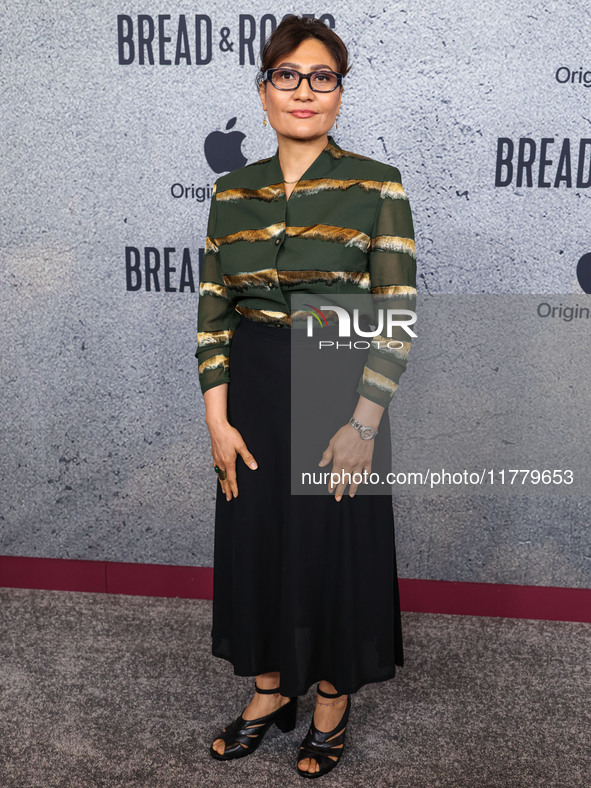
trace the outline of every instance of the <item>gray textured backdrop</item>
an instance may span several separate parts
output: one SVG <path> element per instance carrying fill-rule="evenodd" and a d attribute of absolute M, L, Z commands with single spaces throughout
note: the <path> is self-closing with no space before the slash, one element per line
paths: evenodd
<path fill-rule="evenodd" d="M 171 197 L 171 184 L 210 186 L 217 176 L 202 156 L 205 136 L 237 116 L 236 127 L 246 135 L 242 148 L 249 161 L 274 153 L 275 134 L 263 126 L 252 66 L 238 64 L 238 51 L 219 50 L 219 29 L 226 25 L 236 42 L 239 16 L 308 11 L 285 3 L 216 4 L 79 2 L 28 3 L 16 0 L 3 13 L 0 129 L 3 183 L 0 331 L 2 335 L 0 554 L 202 565 L 212 565 L 214 482 L 195 362 L 196 293 L 126 292 L 124 247 L 158 247 L 189 248 L 195 270 L 204 240 L 208 203 Z M 342 146 L 399 166 L 415 219 L 420 291 L 424 294 L 538 293 L 554 304 L 588 303 L 574 274 L 578 258 L 591 250 L 589 189 L 494 187 L 497 137 L 571 138 L 574 154 L 579 138 L 590 136 L 589 87 L 556 82 L 558 67 L 591 69 L 588 51 L 589 8 L 585 2 L 549 2 L 544 9 L 512 0 L 479 3 L 430 1 L 423 3 L 341 3 L 327 10 L 350 49 L 354 66 L 346 82 L 336 141 Z M 395 497 L 400 573 L 408 577 L 590 587 L 591 551 L 588 540 L 589 500 L 582 487 L 567 494 L 538 489 L 511 495 L 401 493 Z M 490 344 L 490 323 L 468 308 L 464 332 L 449 333 L 446 323 L 427 320 L 391 408 L 393 432 L 420 454 L 431 443 L 443 457 L 450 446 L 467 468 L 480 467 L 483 446 L 524 392 L 523 376 L 506 374 L 480 389 L 465 384 L 490 368 L 481 352 Z M 588 413 L 589 372 L 584 353 L 588 322 L 557 327 L 556 337 L 575 339 L 564 359 L 548 325 L 547 370 L 529 364 L 535 380 L 548 379 L 533 416 L 524 410 L 523 434 L 542 417 L 548 445 L 562 442 L 560 458 L 584 465 L 585 420 L 575 429 L 567 414 Z M 167 14 L 192 16 L 196 10 L 213 18 L 213 62 L 202 66 L 118 65 L 116 14 Z M 522 467 L 535 467 L 540 458 L 523 451 Z M 484 408 L 489 419 L 472 430 L 474 415 Z M 441 430 L 442 416 L 455 417 L 451 431 Z M 231 88 L 218 89 L 223 76 L 231 75 Z"/>

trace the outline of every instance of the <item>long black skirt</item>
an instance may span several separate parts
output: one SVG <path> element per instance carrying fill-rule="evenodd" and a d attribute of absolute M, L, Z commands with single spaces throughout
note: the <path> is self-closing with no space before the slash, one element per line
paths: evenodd
<path fill-rule="evenodd" d="M 235 675 L 252 676 L 271 671 L 280 671 L 280 692 L 286 696 L 304 695 L 317 680 L 330 681 L 340 693 L 354 693 L 365 684 L 390 679 L 404 662 L 391 494 L 348 496 L 348 489 L 338 503 L 333 495 L 292 495 L 290 479 L 291 393 L 290 329 L 256 323 L 243 317 L 233 337 L 230 354 L 231 379 L 228 398 L 228 419 L 238 429 L 259 466 L 251 471 L 241 458 L 237 458 L 238 497 L 227 501 L 218 483 L 215 524 L 212 639 L 212 654 L 232 662 Z M 374 451 L 382 456 L 391 452 L 388 411 L 384 411 Z M 354 395 L 346 415 L 352 415 L 358 395 Z"/>

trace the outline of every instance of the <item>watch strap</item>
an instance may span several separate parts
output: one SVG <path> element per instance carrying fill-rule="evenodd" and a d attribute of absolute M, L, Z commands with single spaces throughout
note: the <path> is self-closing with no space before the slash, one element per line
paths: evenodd
<path fill-rule="evenodd" d="M 359 421 L 352 416 L 349 420 L 349 422 L 360 434 L 362 439 L 369 440 L 374 438 L 378 435 L 378 430 L 373 428 L 369 426 L 362 425 Z"/>

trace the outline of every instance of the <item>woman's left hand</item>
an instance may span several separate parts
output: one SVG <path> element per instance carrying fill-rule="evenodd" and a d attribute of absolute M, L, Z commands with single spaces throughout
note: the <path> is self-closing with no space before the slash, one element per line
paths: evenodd
<path fill-rule="evenodd" d="M 334 489 L 336 501 L 340 501 L 348 484 L 348 480 L 355 473 L 371 472 L 371 466 L 374 448 L 374 440 L 363 440 L 360 434 L 351 424 L 347 423 L 340 428 L 331 439 L 327 447 L 322 454 L 322 458 L 318 465 L 324 468 L 332 459 L 333 463 L 331 473 L 337 474 L 341 480 L 335 487 L 336 476 L 329 482 L 328 491 L 331 495 Z M 358 484 L 351 480 L 349 497 L 353 497 L 357 490 Z M 343 477 L 343 474 L 350 474 L 350 476 Z"/>

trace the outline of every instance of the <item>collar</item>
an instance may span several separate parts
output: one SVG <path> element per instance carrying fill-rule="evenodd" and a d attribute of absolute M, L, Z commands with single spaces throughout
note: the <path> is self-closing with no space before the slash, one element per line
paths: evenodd
<path fill-rule="evenodd" d="M 341 148 L 335 141 L 333 137 L 329 135 L 327 143 L 325 147 L 318 155 L 308 168 L 300 177 L 299 181 L 325 177 L 330 174 L 337 165 L 340 159 Z M 275 154 L 269 161 L 269 175 L 270 183 L 283 183 L 283 175 L 279 161 L 279 152 L 277 147 Z"/>

